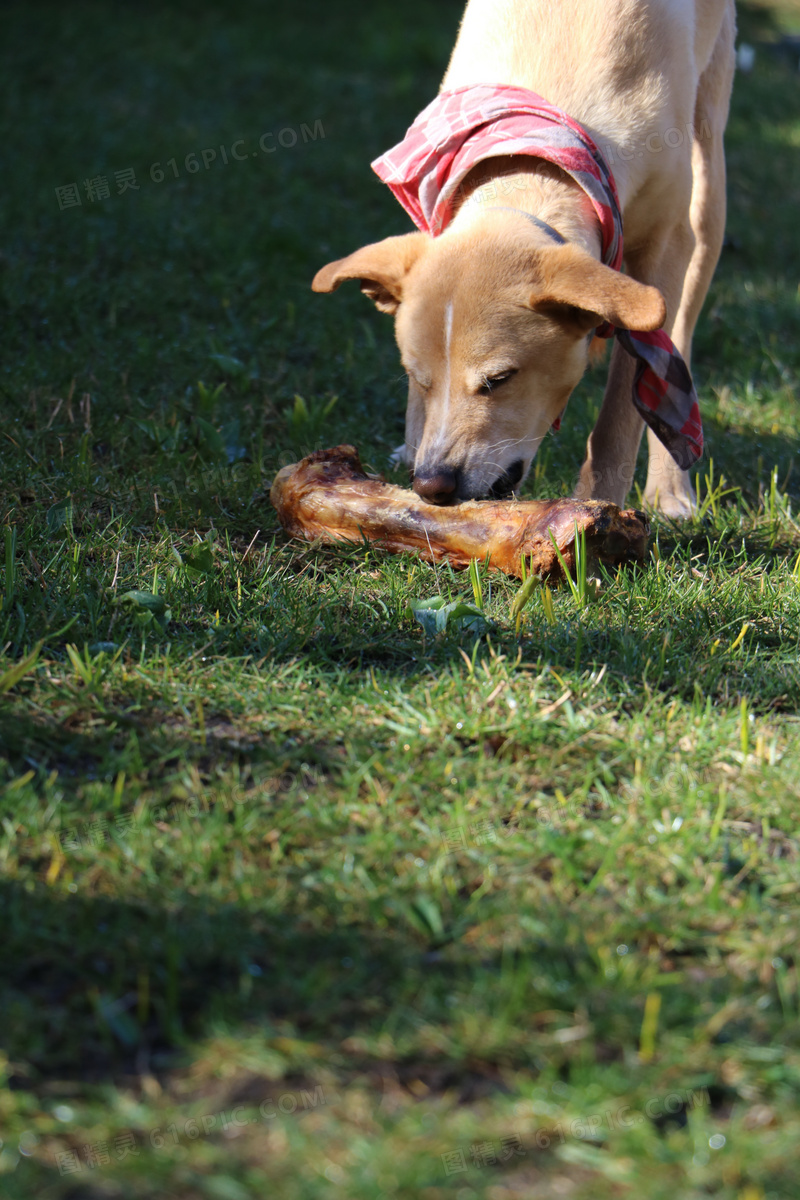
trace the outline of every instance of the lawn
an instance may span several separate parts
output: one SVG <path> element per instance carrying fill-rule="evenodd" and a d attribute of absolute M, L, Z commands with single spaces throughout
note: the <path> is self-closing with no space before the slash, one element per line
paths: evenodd
<path fill-rule="evenodd" d="M 765 45 L 800 29 L 800 3 L 755 4 L 740 11 L 743 38 L 757 47 L 754 71 L 737 74 L 729 134 L 729 240 L 698 330 L 694 363 L 707 437 L 697 518 L 682 526 L 655 521 L 647 569 L 605 576 L 594 599 L 538 589 L 517 623 L 511 609 L 519 584 L 482 571 L 475 577 L 362 547 L 323 548 L 287 542 L 268 503 L 275 470 L 313 448 L 351 439 L 379 471 L 403 435 L 404 384 L 390 325 L 353 288 L 322 298 L 308 288 L 316 268 L 364 243 L 410 227 L 367 164 L 395 141 L 437 88 L 459 20 L 461 1 L 261 3 L 6 3 L 2 20 L 1 362 L 0 813 L 0 1194 L 12 1200 L 446 1199 L 796 1200 L 800 1127 L 800 992 L 797 953 L 800 832 L 800 341 L 800 82 L 796 54 Z M 603 388 L 595 367 L 537 460 L 526 495 L 568 495 Z M 428 634 L 408 612 L 412 600 L 479 596 L 488 630 Z"/>

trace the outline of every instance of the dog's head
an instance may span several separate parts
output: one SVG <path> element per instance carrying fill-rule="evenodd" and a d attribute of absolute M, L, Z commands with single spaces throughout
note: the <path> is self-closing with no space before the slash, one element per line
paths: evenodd
<path fill-rule="evenodd" d="M 323 267 L 312 282 L 315 292 L 333 292 L 343 281 L 355 278 L 380 311 L 396 315 L 396 337 L 409 381 L 405 458 L 414 473 L 414 489 L 427 500 L 440 504 L 509 492 L 523 480 L 543 438 L 562 411 L 586 367 L 593 330 L 604 321 L 641 331 L 659 328 L 666 316 L 661 293 L 597 262 L 589 253 L 574 245 L 542 245 L 542 239 L 512 215 L 500 225 L 450 229 L 436 240 L 423 232 L 388 238 Z"/>

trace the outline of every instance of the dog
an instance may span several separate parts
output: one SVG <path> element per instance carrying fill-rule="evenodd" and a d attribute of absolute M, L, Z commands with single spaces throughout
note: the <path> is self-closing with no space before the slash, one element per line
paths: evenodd
<path fill-rule="evenodd" d="M 412 126 L 403 143 L 372 165 L 414 218 L 419 230 L 365 246 L 319 270 L 311 287 L 326 294 L 353 278 L 381 312 L 394 314 L 397 340 L 409 386 L 403 459 L 412 471 L 414 491 L 434 504 L 507 494 L 519 487 L 546 433 L 559 422 L 599 338 L 614 336 L 606 390 L 578 479 L 575 497 L 623 503 L 631 486 L 644 423 L 648 424 L 649 465 L 643 500 L 653 509 L 676 519 L 690 515 L 696 502 L 688 470 L 702 452 L 702 432 L 689 370 L 693 332 L 721 250 L 725 221 L 724 133 L 734 70 L 735 12 L 733 0 L 469 0 L 439 95 Z"/>

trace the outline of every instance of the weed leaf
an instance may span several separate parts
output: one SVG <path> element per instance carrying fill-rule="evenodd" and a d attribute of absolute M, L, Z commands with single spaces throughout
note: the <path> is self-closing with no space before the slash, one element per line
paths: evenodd
<path fill-rule="evenodd" d="M 166 603 L 163 596 L 149 592 L 132 589 L 119 598 L 118 603 L 129 603 L 136 608 L 145 610 L 159 617 L 165 611 Z"/>
<path fill-rule="evenodd" d="M 459 599 L 448 603 L 442 595 L 426 599 L 410 601 L 405 614 L 412 616 L 421 625 L 427 637 L 441 636 L 449 630 L 455 632 L 463 632 L 480 635 L 490 628 L 490 624 L 477 606 Z"/>
<path fill-rule="evenodd" d="M 44 641 L 40 641 L 28 655 L 15 664 L 0 676 L 0 694 L 5 694 L 12 688 L 35 666 Z"/>
<path fill-rule="evenodd" d="M 73 537 L 73 524 L 72 520 L 73 508 L 72 497 L 67 498 L 52 505 L 48 510 L 46 516 L 46 522 L 48 533 L 52 536 L 66 526 L 69 535 Z"/>
<path fill-rule="evenodd" d="M 182 555 L 182 561 L 187 568 L 194 572 L 205 575 L 211 575 L 214 571 L 214 561 L 212 548 L 208 542 L 204 541 L 190 549 Z"/>

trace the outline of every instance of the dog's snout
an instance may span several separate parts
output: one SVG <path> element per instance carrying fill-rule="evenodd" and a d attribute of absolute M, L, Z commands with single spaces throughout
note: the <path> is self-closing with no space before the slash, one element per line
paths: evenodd
<path fill-rule="evenodd" d="M 444 465 L 437 465 L 429 467 L 423 466 L 415 471 L 413 489 L 422 499 L 437 505 L 446 505 L 454 503 L 457 498 L 458 480 L 457 471 Z"/>
<path fill-rule="evenodd" d="M 495 482 L 490 489 L 490 495 L 494 498 L 499 498 L 508 495 L 522 480 L 525 468 L 523 460 L 515 460 L 503 473 Z"/>

